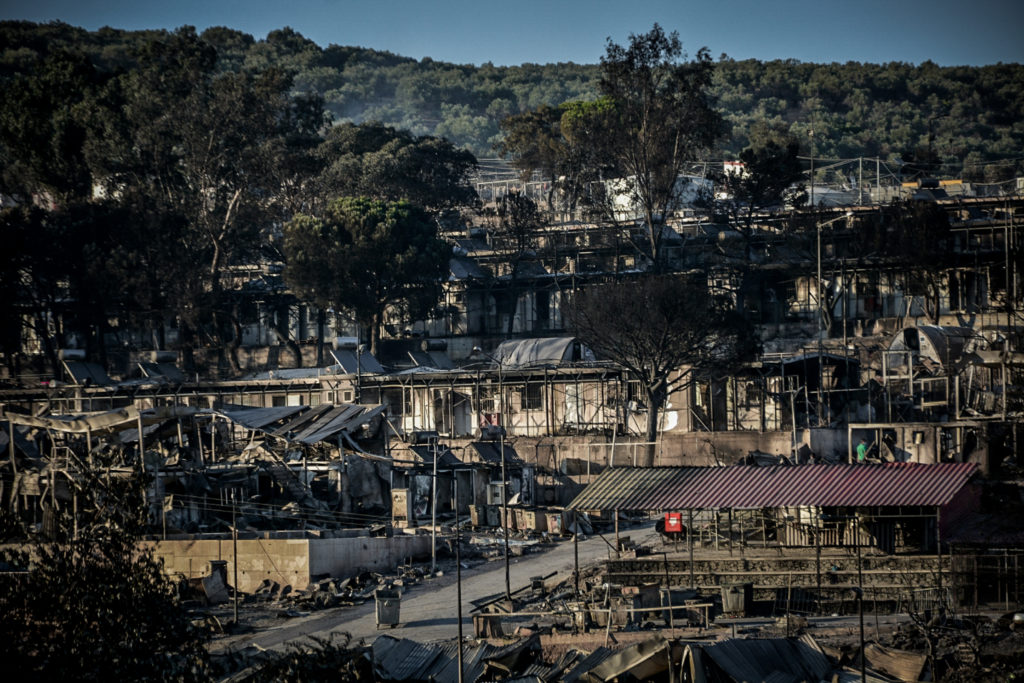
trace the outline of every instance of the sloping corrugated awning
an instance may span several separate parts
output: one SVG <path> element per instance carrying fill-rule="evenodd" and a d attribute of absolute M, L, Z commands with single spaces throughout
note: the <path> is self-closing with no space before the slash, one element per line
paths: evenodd
<path fill-rule="evenodd" d="M 222 416 L 248 429 L 263 430 L 267 427 L 297 414 L 308 409 L 308 406 L 286 406 L 261 408 L 238 406 L 231 406 L 217 411 Z"/>
<path fill-rule="evenodd" d="M 376 358 L 367 351 L 362 351 L 361 353 L 356 350 L 342 348 L 331 351 L 332 356 L 345 374 L 381 374 L 386 372 Z"/>
<path fill-rule="evenodd" d="M 770 466 L 615 468 L 607 470 L 570 503 L 569 508 L 585 510 L 613 510 L 652 511 L 695 509 L 749 509 L 804 506 L 886 507 L 891 506 L 940 506 L 949 503 L 978 470 L 975 463 L 882 463 L 884 464 Z"/>
<path fill-rule="evenodd" d="M 140 412 L 134 405 L 121 408 L 105 412 L 80 415 L 50 416 L 32 416 L 13 413 L 0 412 L 0 420 L 11 421 L 15 424 L 63 433 L 74 433 L 83 434 L 107 430 L 121 430 L 126 425 L 136 425 L 141 418 L 144 425 L 178 417 L 186 417 L 197 413 L 197 408 L 185 406 L 160 406 Z"/>
<path fill-rule="evenodd" d="M 346 404 L 335 406 L 323 404 L 312 409 L 307 406 L 263 408 L 254 408 L 234 406 L 216 412 L 224 417 L 244 427 L 283 438 L 289 442 L 311 445 L 322 442 L 334 442 L 341 433 L 353 433 L 363 425 L 384 412 L 385 406 L 367 406 Z"/>
<path fill-rule="evenodd" d="M 511 463 L 518 465 L 523 463 L 513 447 L 506 443 L 500 444 L 503 448 L 499 448 L 499 442 L 491 442 L 477 441 L 469 444 L 468 448 L 478 456 L 479 461 L 491 464 L 500 464 L 502 460 L 502 452 L 504 452 L 505 460 L 506 464 Z"/>
<path fill-rule="evenodd" d="M 188 381 L 183 372 L 172 363 L 160 362 L 139 362 L 138 365 L 145 378 L 160 380 L 175 383 L 184 383 Z"/>
<path fill-rule="evenodd" d="M 113 384 L 103 367 L 95 363 L 73 360 L 62 360 L 66 373 L 70 377 L 74 384 L 81 386 L 107 386 Z"/>
<path fill-rule="evenodd" d="M 811 636 L 805 634 L 799 639 L 730 639 L 702 646 L 705 653 L 733 679 L 738 681 L 777 680 L 797 681 L 816 680 L 820 681 L 827 680 L 833 668 L 824 652 Z"/>

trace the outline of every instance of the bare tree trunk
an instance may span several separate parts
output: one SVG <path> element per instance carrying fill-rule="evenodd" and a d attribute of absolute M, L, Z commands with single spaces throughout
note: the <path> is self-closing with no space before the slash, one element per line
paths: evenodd
<path fill-rule="evenodd" d="M 236 376 L 240 375 L 242 370 L 239 359 L 238 354 L 242 339 L 242 330 L 236 310 L 234 315 L 231 318 L 232 330 L 233 334 L 227 346 L 228 358 L 232 372 Z"/>
<path fill-rule="evenodd" d="M 189 324 L 183 320 L 179 320 L 179 342 L 181 349 L 183 369 L 189 373 L 195 373 L 197 369 L 195 359 L 194 350 L 195 332 Z"/>
<path fill-rule="evenodd" d="M 370 352 L 375 356 L 377 355 L 380 338 L 380 329 L 383 316 L 382 312 L 378 311 L 373 314 L 369 327 L 370 329 Z"/>
<path fill-rule="evenodd" d="M 287 304 L 279 303 L 275 306 L 272 329 L 279 342 L 285 345 L 292 356 L 295 367 L 299 368 L 303 367 L 303 360 L 301 350 L 298 345 L 291 337 L 288 327 L 288 319 L 289 317 Z"/>
<path fill-rule="evenodd" d="M 664 397 L 657 390 L 649 391 L 647 395 L 648 403 L 648 408 L 645 435 L 645 439 L 647 443 L 645 449 L 645 461 L 642 465 L 648 467 L 654 467 L 657 443 L 659 435 L 658 431 L 662 409 L 665 401 Z"/>
<path fill-rule="evenodd" d="M 49 333 L 49 328 L 43 315 L 37 314 L 35 317 L 37 322 L 35 326 L 41 340 L 43 348 L 43 352 L 50 364 L 54 375 L 59 375 L 61 367 L 57 350 Z M 59 346 L 59 336 L 58 341 Z"/>
<path fill-rule="evenodd" d="M 515 275 L 509 283 L 509 287 L 505 296 L 508 318 L 506 329 L 507 336 L 511 336 L 514 332 L 515 315 L 518 307 L 518 293 Z"/>

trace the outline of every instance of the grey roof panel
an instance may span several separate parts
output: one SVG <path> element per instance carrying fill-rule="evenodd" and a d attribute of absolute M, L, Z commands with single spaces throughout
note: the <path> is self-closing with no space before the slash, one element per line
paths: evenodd
<path fill-rule="evenodd" d="M 771 679 L 780 683 L 784 681 L 826 680 L 830 675 L 832 668 L 825 654 L 810 636 L 805 635 L 798 639 L 730 639 L 703 646 L 703 651 L 734 680 L 759 681 Z"/>
<path fill-rule="evenodd" d="M 140 362 L 138 365 L 144 376 L 151 379 L 160 379 L 175 383 L 185 383 L 187 379 L 182 371 L 172 363 L 166 363 Z"/>
<path fill-rule="evenodd" d="M 264 408 L 231 405 L 223 407 L 218 413 L 242 426 L 250 429 L 263 430 L 269 425 L 288 418 L 308 408 L 307 406 L 284 406 Z"/>
<path fill-rule="evenodd" d="M 104 369 L 98 364 L 84 361 L 62 360 L 64 366 L 67 373 L 75 384 L 82 385 L 103 386 L 113 384 L 113 382 L 106 373 Z"/>
<path fill-rule="evenodd" d="M 378 374 L 385 373 L 384 369 L 373 355 L 365 351 L 357 357 L 356 352 L 350 349 L 337 349 L 330 352 L 345 374 L 355 374 L 359 373 Z"/>

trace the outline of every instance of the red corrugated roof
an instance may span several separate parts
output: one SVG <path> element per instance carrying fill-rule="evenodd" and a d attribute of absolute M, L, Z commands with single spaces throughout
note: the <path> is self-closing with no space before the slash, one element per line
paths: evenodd
<path fill-rule="evenodd" d="M 948 504 L 978 470 L 975 463 L 885 463 L 877 464 L 800 465 L 703 467 L 615 468 L 606 470 L 568 506 L 583 510 L 615 510 L 657 511 L 679 509 L 746 509 L 805 506 L 852 506 L 856 507 L 939 506 Z"/>

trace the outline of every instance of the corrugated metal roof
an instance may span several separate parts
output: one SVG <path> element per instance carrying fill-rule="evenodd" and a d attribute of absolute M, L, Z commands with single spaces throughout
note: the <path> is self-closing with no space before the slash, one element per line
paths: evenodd
<path fill-rule="evenodd" d="M 383 368 L 375 357 L 367 351 L 358 352 L 350 349 L 342 348 L 330 352 L 343 373 L 350 374 L 381 374 L 385 372 Z"/>
<path fill-rule="evenodd" d="M 183 372 L 172 363 L 162 362 L 158 363 L 154 362 L 139 362 L 138 365 L 143 374 L 146 378 L 153 379 L 162 380 L 174 383 L 184 383 L 188 381 Z"/>
<path fill-rule="evenodd" d="M 613 655 L 614 651 L 602 646 L 598 648 L 594 651 L 582 658 L 563 673 L 562 680 L 566 683 L 575 683 L 584 675 Z"/>
<path fill-rule="evenodd" d="M 491 464 L 500 464 L 502 459 L 502 452 L 504 452 L 505 460 L 506 464 L 522 464 L 522 461 L 515 449 L 507 443 L 502 443 L 499 449 L 499 442 L 483 441 L 475 441 L 469 444 L 469 448 L 471 451 L 470 457 L 474 452 L 478 457 L 478 461 Z"/>
<path fill-rule="evenodd" d="M 819 681 L 827 679 L 832 669 L 825 654 L 813 639 L 806 634 L 799 639 L 730 639 L 702 646 L 705 653 L 734 680 L 753 681 Z"/>
<path fill-rule="evenodd" d="M 948 504 L 978 470 L 974 463 L 917 464 L 913 463 L 885 463 L 881 464 L 802 465 L 703 467 L 617 468 L 606 470 L 568 506 L 583 510 L 623 510 L 652 511 L 682 509 L 752 509 L 768 507 L 817 506 L 939 506 Z"/>
<path fill-rule="evenodd" d="M 84 386 L 88 385 L 95 386 L 104 386 L 114 384 L 100 364 L 82 361 L 61 360 L 67 373 L 76 385 Z"/>
<path fill-rule="evenodd" d="M 373 650 L 375 672 L 384 680 L 394 681 L 417 680 L 425 680 L 423 675 L 441 654 L 440 648 L 406 639 L 399 640 L 384 636 L 374 641 Z"/>
<path fill-rule="evenodd" d="M 231 405 L 226 405 L 218 412 L 228 419 L 248 429 L 263 430 L 274 423 L 287 419 L 296 414 L 308 409 L 308 406 L 282 406 L 261 408 Z"/>
<path fill-rule="evenodd" d="M 292 442 L 311 444 L 333 440 L 342 432 L 354 433 L 362 425 L 384 412 L 385 406 L 369 406 L 346 404 L 335 406 L 322 404 L 311 409 L 307 406 L 287 406 L 267 408 L 257 408 L 241 406 L 227 406 L 217 412 L 226 418 L 249 429 L 264 431 Z M 289 419 L 302 411 L 308 411 L 294 419 Z"/>

